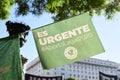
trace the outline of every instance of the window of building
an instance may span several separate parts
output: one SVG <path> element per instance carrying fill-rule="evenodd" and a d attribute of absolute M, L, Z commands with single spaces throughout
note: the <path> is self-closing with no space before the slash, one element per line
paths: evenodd
<path fill-rule="evenodd" d="M 81 75 L 81 78 L 83 78 L 83 75 Z"/>
<path fill-rule="evenodd" d="M 89 63 L 89 60 L 88 61 Z"/>
<path fill-rule="evenodd" d="M 92 73 L 88 72 L 89 75 Z"/>
<path fill-rule="evenodd" d="M 60 74 L 64 76 L 65 74 L 66 73 L 62 73 Z"/>
<path fill-rule="evenodd" d="M 95 78 L 98 79 L 98 77 Z"/>
<path fill-rule="evenodd" d="M 113 73 L 113 71 L 110 72 Z"/>
<path fill-rule="evenodd" d="M 80 72 L 83 73 L 83 71 Z"/>
<path fill-rule="evenodd" d="M 87 76 L 84 77 L 87 79 Z"/>
<path fill-rule="evenodd" d="M 71 68 L 71 65 L 68 66 Z"/>
<path fill-rule="evenodd" d="M 50 75 L 50 72 L 47 72 L 47 75 Z"/>
<path fill-rule="evenodd" d="M 74 76 L 75 77 L 76 77 L 75 73 Z"/>
<path fill-rule="evenodd" d="M 75 72 L 75 69 L 72 71 Z"/>
<path fill-rule="evenodd" d="M 61 68 L 61 70 L 66 70 L 63 68 Z"/>
<path fill-rule="evenodd" d="M 89 79 L 91 79 L 91 76 L 89 76 Z"/>

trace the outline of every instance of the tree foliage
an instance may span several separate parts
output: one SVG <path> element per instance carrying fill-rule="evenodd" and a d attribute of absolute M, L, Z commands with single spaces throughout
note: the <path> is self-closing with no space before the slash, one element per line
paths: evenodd
<path fill-rule="evenodd" d="M 67 78 L 69 79 L 65 79 L 68 80 L 77 80 L 74 78 Z"/>
<path fill-rule="evenodd" d="M 103 11 L 107 19 L 109 19 L 113 17 L 116 13 L 120 11 L 120 7 L 119 0 L 14 0 L 14 2 L 11 1 L 13 0 L 9 0 L 13 3 L 17 4 L 16 15 L 20 15 L 24 16 L 28 14 L 28 13 L 32 13 L 34 15 L 38 16 L 42 14 L 44 12 L 46 12 L 54 14 L 53 19 L 56 21 L 62 20 L 66 18 L 81 14 L 87 12 L 91 13 L 90 14 L 90 15 L 94 15 L 94 13 L 98 14 L 99 16 Z M 9 1 L 7 0 L 1 0 L 1 2 L 5 1 Z M 0 14 L 0 18 L 2 17 Z"/>
<path fill-rule="evenodd" d="M 14 2 L 13 0 L 0 0 L 0 19 L 7 19 L 8 18 L 10 14 L 9 9 L 13 6 Z"/>

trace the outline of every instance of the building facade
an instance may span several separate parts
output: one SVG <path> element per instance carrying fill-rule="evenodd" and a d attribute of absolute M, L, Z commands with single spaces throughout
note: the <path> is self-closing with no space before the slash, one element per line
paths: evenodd
<path fill-rule="evenodd" d="M 74 78 L 78 80 L 99 80 L 99 71 L 105 73 L 105 74 L 114 75 L 120 76 L 120 73 L 119 64 L 111 61 L 102 60 L 98 59 L 90 58 L 86 59 L 70 64 L 55 68 L 54 69 L 46 70 L 43 69 L 41 64 L 39 60 L 39 58 L 37 58 L 35 59 L 27 65 L 26 72 L 26 73 L 42 76 L 62 76 L 60 75 L 64 76 L 65 80 L 66 79 L 71 77 Z"/>

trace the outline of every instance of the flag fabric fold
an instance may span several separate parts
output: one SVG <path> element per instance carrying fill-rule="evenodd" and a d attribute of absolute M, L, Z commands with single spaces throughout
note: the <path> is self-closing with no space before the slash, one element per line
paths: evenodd
<path fill-rule="evenodd" d="M 19 46 L 20 48 L 19 40 L 18 36 L 11 36 L 13 37 L 8 37 L 0 39 L 0 80 L 22 80 L 22 73 L 21 60 L 20 56 L 19 52 L 20 54 Z"/>
<path fill-rule="evenodd" d="M 105 51 L 98 36 L 96 32 L 94 26 L 93 28 L 93 24 L 91 20 L 91 16 L 88 16 L 90 15 L 86 13 L 84 14 L 67 19 L 62 21 L 51 24 L 37 28 L 32 30 L 34 38 L 38 52 L 40 60 L 44 69 L 48 69 L 52 68 L 66 64 L 73 63 L 73 62 L 81 60 L 98 54 Z"/>

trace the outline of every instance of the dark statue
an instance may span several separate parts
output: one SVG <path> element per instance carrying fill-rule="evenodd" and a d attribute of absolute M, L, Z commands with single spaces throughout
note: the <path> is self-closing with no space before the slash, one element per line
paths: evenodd
<path fill-rule="evenodd" d="M 28 34 L 28 33 L 30 29 L 31 28 L 27 25 L 21 23 L 8 21 L 6 23 L 8 34 L 9 32 L 9 36 L 20 34 L 21 34 L 20 39 L 20 47 L 22 47 L 26 41 L 26 39 L 25 39 Z"/>

